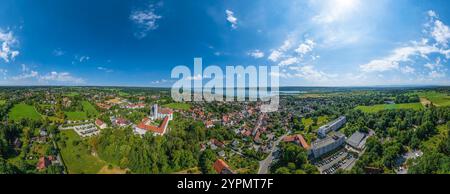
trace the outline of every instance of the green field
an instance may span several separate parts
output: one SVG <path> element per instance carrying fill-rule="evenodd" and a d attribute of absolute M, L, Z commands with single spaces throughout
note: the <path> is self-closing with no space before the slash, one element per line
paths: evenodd
<path fill-rule="evenodd" d="M 98 112 L 96 109 L 90 102 L 86 101 L 82 101 L 82 104 L 84 112 L 86 112 L 87 115 L 98 116 L 99 113 Z"/>
<path fill-rule="evenodd" d="M 320 126 L 325 125 L 325 124 L 330 121 L 328 121 L 328 117 L 326 116 L 319 116 L 317 121 L 317 125 L 316 126 L 312 126 L 312 130 L 314 131 L 320 127 Z M 302 122 L 305 127 L 306 128 L 312 125 L 313 123 L 313 122 L 312 118 L 306 118 L 308 119 L 302 118 Z"/>
<path fill-rule="evenodd" d="M 58 145 L 61 150 L 61 154 L 63 159 L 70 174 L 94 174 L 99 172 L 107 163 L 91 154 L 87 146 L 73 130 L 65 130 L 60 132 L 61 139 L 58 143 Z M 64 147 L 62 141 L 66 139 Z M 74 145 L 73 141 L 80 143 Z"/>
<path fill-rule="evenodd" d="M 74 112 L 65 112 L 66 118 L 69 120 L 87 120 L 87 117 L 86 112 L 76 111 Z"/>
<path fill-rule="evenodd" d="M 87 120 L 89 114 L 91 117 L 92 118 L 98 116 L 99 113 L 91 103 L 87 101 L 82 101 L 83 111 L 77 111 L 69 112 L 65 112 L 66 118 L 69 120 Z"/>
<path fill-rule="evenodd" d="M 450 106 L 450 97 L 448 94 L 444 93 L 442 93 L 434 91 L 429 91 L 431 92 L 420 92 L 418 93 L 419 97 L 425 98 L 432 102 L 434 105 L 439 106 Z"/>
<path fill-rule="evenodd" d="M 163 107 L 171 108 L 172 109 L 185 110 L 185 111 L 190 109 L 191 105 L 186 103 L 171 103 L 163 105 Z"/>
<path fill-rule="evenodd" d="M 64 94 L 64 96 L 70 97 L 74 97 L 79 95 L 79 93 L 77 92 L 72 92 Z"/>
<path fill-rule="evenodd" d="M 6 100 L 0 100 L 0 106 L 5 104 L 6 102 Z"/>
<path fill-rule="evenodd" d="M 34 106 L 25 104 L 23 103 L 19 103 L 21 104 L 17 104 L 13 107 L 8 115 L 10 120 L 17 121 L 24 119 L 39 120 L 42 118 L 41 116 L 36 110 Z"/>
<path fill-rule="evenodd" d="M 384 104 L 369 106 L 357 106 L 356 109 L 358 109 L 364 112 L 369 113 L 373 113 L 378 112 L 383 110 L 398 109 L 410 109 L 419 110 L 423 109 L 423 105 L 420 103 L 406 103 L 404 104 Z"/>

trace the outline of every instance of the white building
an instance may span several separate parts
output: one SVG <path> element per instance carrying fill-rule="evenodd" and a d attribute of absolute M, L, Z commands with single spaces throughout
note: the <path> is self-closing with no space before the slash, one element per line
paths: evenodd
<path fill-rule="evenodd" d="M 331 131 L 335 131 L 344 125 L 346 121 L 346 117 L 344 116 L 342 116 L 337 119 L 331 122 L 324 125 L 319 128 L 317 134 L 318 132 L 319 137 L 323 138 L 327 136 L 325 135 Z"/>

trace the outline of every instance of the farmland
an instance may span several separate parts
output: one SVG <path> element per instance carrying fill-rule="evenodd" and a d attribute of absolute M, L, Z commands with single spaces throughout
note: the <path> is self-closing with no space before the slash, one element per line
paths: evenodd
<path fill-rule="evenodd" d="M 436 106 L 450 106 L 450 97 L 448 94 L 434 91 L 430 91 L 426 92 L 421 92 L 417 94 L 422 98 L 424 98 L 430 101 Z"/>
<path fill-rule="evenodd" d="M 398 109 L 410 109 L 419 110 L 423 109 L 423 105 L 420 103 L 406 103 L 404 104 L 384 104 L 368 106 L 357 106 L 356 109 L 358 109 L 364 112 L 369 113 L 373 113 L 378 112 L 383 110 Z"/>

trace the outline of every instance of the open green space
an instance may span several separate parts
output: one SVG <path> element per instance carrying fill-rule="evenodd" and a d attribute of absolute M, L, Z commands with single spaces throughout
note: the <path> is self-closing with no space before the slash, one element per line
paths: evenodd
<path fill-rule="evenodd" d="M 185 111 L 190 109 L 191 107 L 191 105 L 186 103 L 171 103 L 163 105 L 163 107 L 171 108 L 172 109 L 185 110 Z"/>
<path fill-rule="evenodd" d="M 65 112 L 66 118 L 69 120 L 86 120 L 87 118 L 86 112 L 79 111 L 76 111 L 72 112 Z"/>
<path fill-rule="evenodd" d="M 369 113 L 373 113 L 378 112 L 383 110 L 398 109 L 410 109 L 419 110 L 423 109 L 423 105 L 420 103 L 406 103 L 404 104 L 383 104 L 368 106 L 357 106 L 356 109 L 358 109 L 364 112 Z"/>
<path fill-rule="evenodd" d="M 314 131 L 320 127 L 320 126 L 325 125 L 328 121 L 329 123 L 328 116 L 319 116 L 317 120 L 317 125 L 314 126 L 313 124 L 312 129 Z M 312 118 L 302 118 L 302 122 L 305 127 L 306 128 L 312 125 L 313 123 L 313 122 Z"/>
<path fill-rule="evenodd" d="M 438 132 L 437 134 L 431 137 L 427 140 L 422 143 L 422 151 L 426 151 L 437 150 L 440 142 L 446 138 L 447 136 L 448 131 L 445 125 L 440 125 L 436 127 Z"/>
<path fill-rule="evenodd" d="M 430 91 L 426 92 L 420 92 L 418 93 L 419 97 L 425 98 L 432 102 L 434 105 L 439 106 L 450 106 L 450 97 L 448 94 L 435 91 Z"/>
<path fill-rule="evenodd" d="M 79 93 L 77 92 L 70 92 L 63 95 L 69 97 L 74 97 L 79 95 Z"/>
<path fill-rule="evenodd" d="M 96 116 L 99 114 L 95 107 L 89 102 L 87 101 L 82 101 L 82 104 L 84 112 L 86 112 L 87 115 Z"/>
<path fill-rule="evenodd" d="M 25 119 L 38 120 L 42 118 L 41 116 L 36 110 L 34 106 L 25 104 L 26 103 L 19 103 L 21 104 L 17 104 L 13 107 L 8 115 L 10 120 L 17 121 L 22 120 L 20 119 Z"/>
<path fill-rule="evenodd" d="M 61 139 L 57 142 L 60 149 L 62 158 L 63 159 L 70 174 L 94 174 L 99 172 L 106 164 L 106 162 L 91 154 L 90 150 L 85 142 L 72 130 L 65 130 L 60 133 Z"/>

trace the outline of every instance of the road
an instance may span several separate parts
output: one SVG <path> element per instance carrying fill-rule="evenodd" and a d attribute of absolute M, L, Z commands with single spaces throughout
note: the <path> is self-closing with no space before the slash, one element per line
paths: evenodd
<path fill-rule="evenodd" d="M 289 133 L 282 135 L 278 140 L 277 139 L 274 143 L 272 149 L 267 158 L 261 161 L 259 161 L 259 165 L 258 174 L 268 174 L 270 165 L 271 165 L 274 159 L 274 154 L 278 149 L 278 145 L 284 137 L 288 135 Z"/>

